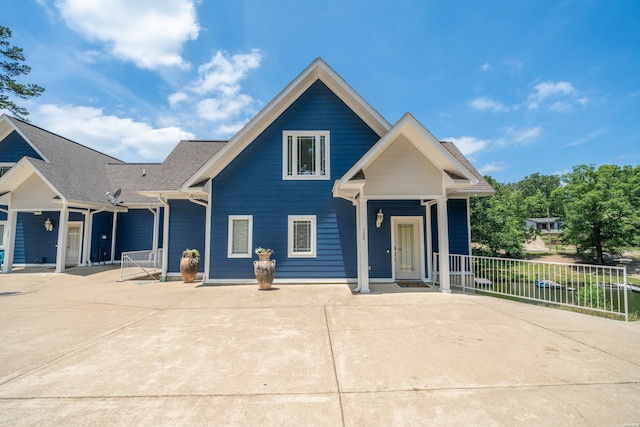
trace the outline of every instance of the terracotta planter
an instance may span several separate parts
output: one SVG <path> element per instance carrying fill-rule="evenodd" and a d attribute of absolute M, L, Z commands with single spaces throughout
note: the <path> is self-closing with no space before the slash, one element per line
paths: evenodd
<path fill-rule="evenodd" d="M 182 257 L 180 261 L 180 272 L 184 283 L 190 283 L 194 282 L 198 272 L 199 261 L 197 258 L 187 257 Z"/>
<path fill-rule="evenodd" d="M 254 261 L 254 273 L 260 290 L 267 290 L 271 289 L 275 274 L 275 268 L 276 260 L 269 260 L 267 256 L 267 259 L 263 260 L 258 260 Z M 269 255 L 268 253 L 263 255 Z"/>
<path fill-rule="evenodd" d="M 271 253 L 259 253 L 258 256 L 260 261 L 266 261 L 270 260 Z"/>

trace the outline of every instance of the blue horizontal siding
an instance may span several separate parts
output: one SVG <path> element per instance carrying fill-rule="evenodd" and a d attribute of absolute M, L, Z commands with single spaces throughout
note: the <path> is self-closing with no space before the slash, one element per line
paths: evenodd
<path fill-rule="evenodd" d="M 455 199 L 453 200 L 448 200 L 447 209 L 448 207 L 448 224 L 449 250 L 451 254 L 456 254 L 469 255 L 469 239 L 467 217 L 467 201 L 464 199 Z M 432 237 L 434 250 L 438 252 L 438 239 L 437 208 L 435 205 L 431 207 L 432 227 Z"/>
<path fill-rule="evenodd" d="M 1 141 L 0 142 L 0 162 L 15 163 L 25 156 L 43 160 L 33 148 L 30 144 L 26 141 L 14 130 Z"/>
<path fill-rule="evenodd" d="M 179 272 L 179 266 L 182 253 L 185 249 L 197 249 L 200 253 L 202 258 L 205 254 L 205 239 L 206 209 L 202 206 L 186 200 L 169 200 L 170 208 L 169 220 L 170 222 L 169 233 L 169 248 L 164 248 L 169 251 L 168 260 L 168 272 Z M 199 271 L 204 271 L 204 263 L 202 259 L 199 265 Z"/>
<path fill-rule="evenodd" d="M 253 279 L 253 265 L 250 259 L 227 258 L 228 215 L 253 215 L 253 246 L 267 246 L 277 250 L 273 258 L 277 261 L 276 278 L 353 278 L 357 277 L 355 239 L 355 209 L 350 202 L 332 197 L 332 187 L 335 179 L 340 178 L 378 140 L 378 136 L 330 90 L 318 80 L 285 111 L 212 181 L 212 222 L 211 277 L 223 279 Z M 283 130 L 330 130 L 330 180 L 282 180 L 282 144 Z M 287 258 L 288 215 L 317 215 L 317 258 Z"/>
<path fill-rule="evenodd" d="M 422 218 L 423 230 L 425 229 L 426 215 L 425 207 L 421 205 L 419 201 L 415 200 L 369 200 L 368 206 L 369 246 L 369 265 L 371 266 L 370 275 L 371 278 L 388 278 L 392 277 L 392 265 L 393 243 L 391 240 L 391 216 L 418 216 Z M 380 228 L 375 227 L 376 215 L 381 208 L 384 215 L 384 219 Z M 428 252 L 426 237 L 426 232 L 423 236 L 425 271 Z"/>
<path fill-rule="evenodd" d="M 117 219 L 116 242 L 116 259 L 120 259 L 122 252 L 130 251 L 151 250 L 153 245 L 153 227 L 154 221 L 153 214 L 146 208 L 144 209 L 131 209 L 123 213 L 118 213 Z"/>
<path fill-rule="evenodd" d="M 17 215 L 13 262 L 16 264 L 23 264 L 44 263 L 55 264 L 56 260 L 56 249 L 58 233 L 59 217 L 59 212 L 44 212 L 40 215 L 36 215 L 28 212 L 19 212 Z M 54 231 L 48 233 L 44 227 L 44 222 L 48 217 L 54 225 Z"/>
<path fill-rule="evenodd" d="M 93 215 L 93 221 L 91 247 L 90 261 L 95 262 L 105 261 L 111 259 L 111 255 L 113 215 L 113 212 L 101 212 Z M 102 239 L 102 235 L 107 238 Z"/>

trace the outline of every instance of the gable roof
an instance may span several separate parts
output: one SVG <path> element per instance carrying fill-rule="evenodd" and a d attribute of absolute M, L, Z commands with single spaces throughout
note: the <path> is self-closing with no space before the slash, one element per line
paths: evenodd
<path fill-rule="evenodd" d="M 476 196 L 486 196 L 495 194 L 495 190 L 491 186 L 483 177 L 463 154 L 459 150 L 453 142 L 443 141 L 440 144 L 447 150 L 477 178 L 477 183 L 457 190 L 452 193 L 457 194 L 466 194 Z"/>
<path fill-rule="evenodd" d="M 105 195 L 106 191 L 111 191 L 105 165 L 109 163 L 123 163 L 117 159 L 16 118 L 4 114 L 0 119 L 1 123 L 8 124 L 24 138 L 44 160 L 27 158 L 29 166 L 37 171 L 40 176 L 60 195 L 61 201 L 70 203 L 91 204 L 102 206 L 108 205 Z M 8 185 L 5 180 L 0 180 L 0 191 L 5 191 L 4 185 Z"/>
<path fill-rule="evenodd" d="M 389 123 L 320 58 L 317 58 L 235 135 L 229 140 L 228 144 L 196 171 L 182 186 L 182 190 L 187 191 L 189 187 L 206 179 L 214 177 L 221 171 L 268 126 L 316 81 L 320 80 L 332 91 L 357 115 L 380 136 L 384 135 L 390 127 Z"/>

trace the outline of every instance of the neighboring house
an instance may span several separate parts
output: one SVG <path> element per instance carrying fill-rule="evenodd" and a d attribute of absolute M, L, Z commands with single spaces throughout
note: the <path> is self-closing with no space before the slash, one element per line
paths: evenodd
<path fill-rule="evenodd" d="M 166 201 L 165 216 L 164 277 L 178 274 L 180 253 L 187 247 L 200 249 L 203 256 L 204 281 L 210 283 L 245 283 L 253 280 L 254 247 L 261 246 L 274 248 L 277 264 L 276 281 L 295 283 L 358 282 L 357 291 L 368 292 L 370 281 L 431 280 L 433 252 L 439 252 L 443 261 L 440 266 L 442 289 L 448 291 L 448 254 L 470 254 L 469 197 L 493 194 L 493 190 L 452 143 L 439 141 L 408 113 L 392 126 L 381 116 L 321 59 L 317 59 L 177 189 L 150 188 L 140 193 Z"/>
<path fill-rule="evenodd" d="M 125 164 L 119 160 L 10 116 L 2 115 L 0 119 L 0 164 L 9 168 L 0 179 L 0 225 L 2 229 L 4 257 L 3 272 L 11 272 L 14 266 L 27 266 L 38 265 L 55 266 L 57 272 L 63 272 L 67 266 L 88 265 L 98 262 L 111 262 L 118 259 L 122 251 L 145 249 L 161 245 L 162 204 L 157 200 L 147 198 L 136 193 L 144 179 L 144 172 L 159 168 L 157 164 Z M 105 193 L 114 194 L 118 187 L 122 191 L 118 200 L 109 199 Z"/>
<path fill-rule="evenodd" d="M 526 227 L 541 231 L 547 233 L 556 233 L 560 232 L 561 224 L 560 219 L 555 217 L 551 217 L 547 218 L 526 218 Z"/>

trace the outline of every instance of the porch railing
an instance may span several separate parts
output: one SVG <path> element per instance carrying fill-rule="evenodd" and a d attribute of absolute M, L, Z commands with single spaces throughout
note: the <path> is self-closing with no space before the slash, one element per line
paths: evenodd
<path fill-rule="evenodd" d="M 149 250 L 122 252 L 121 259 L 121 273 L 120 282 L 134 277 L 147 276 L 157 281 L 156 275 L 162 270 L 162 249 L 158 249 L 156 250 Z"/>
<path fill-rule="evenodd" d="M 544 262 L 535 261 L 463 255 L 449 255 L 450 286 L 466 289 L 477 289 L 483 292 L 521 299 L 571 307 L 622 316 L 628 321 L 628 298 L 629 286 L 627 282 L 626 267 Z M 439 253 L 433 253 L 434 280 L 439 283 Z"/>

